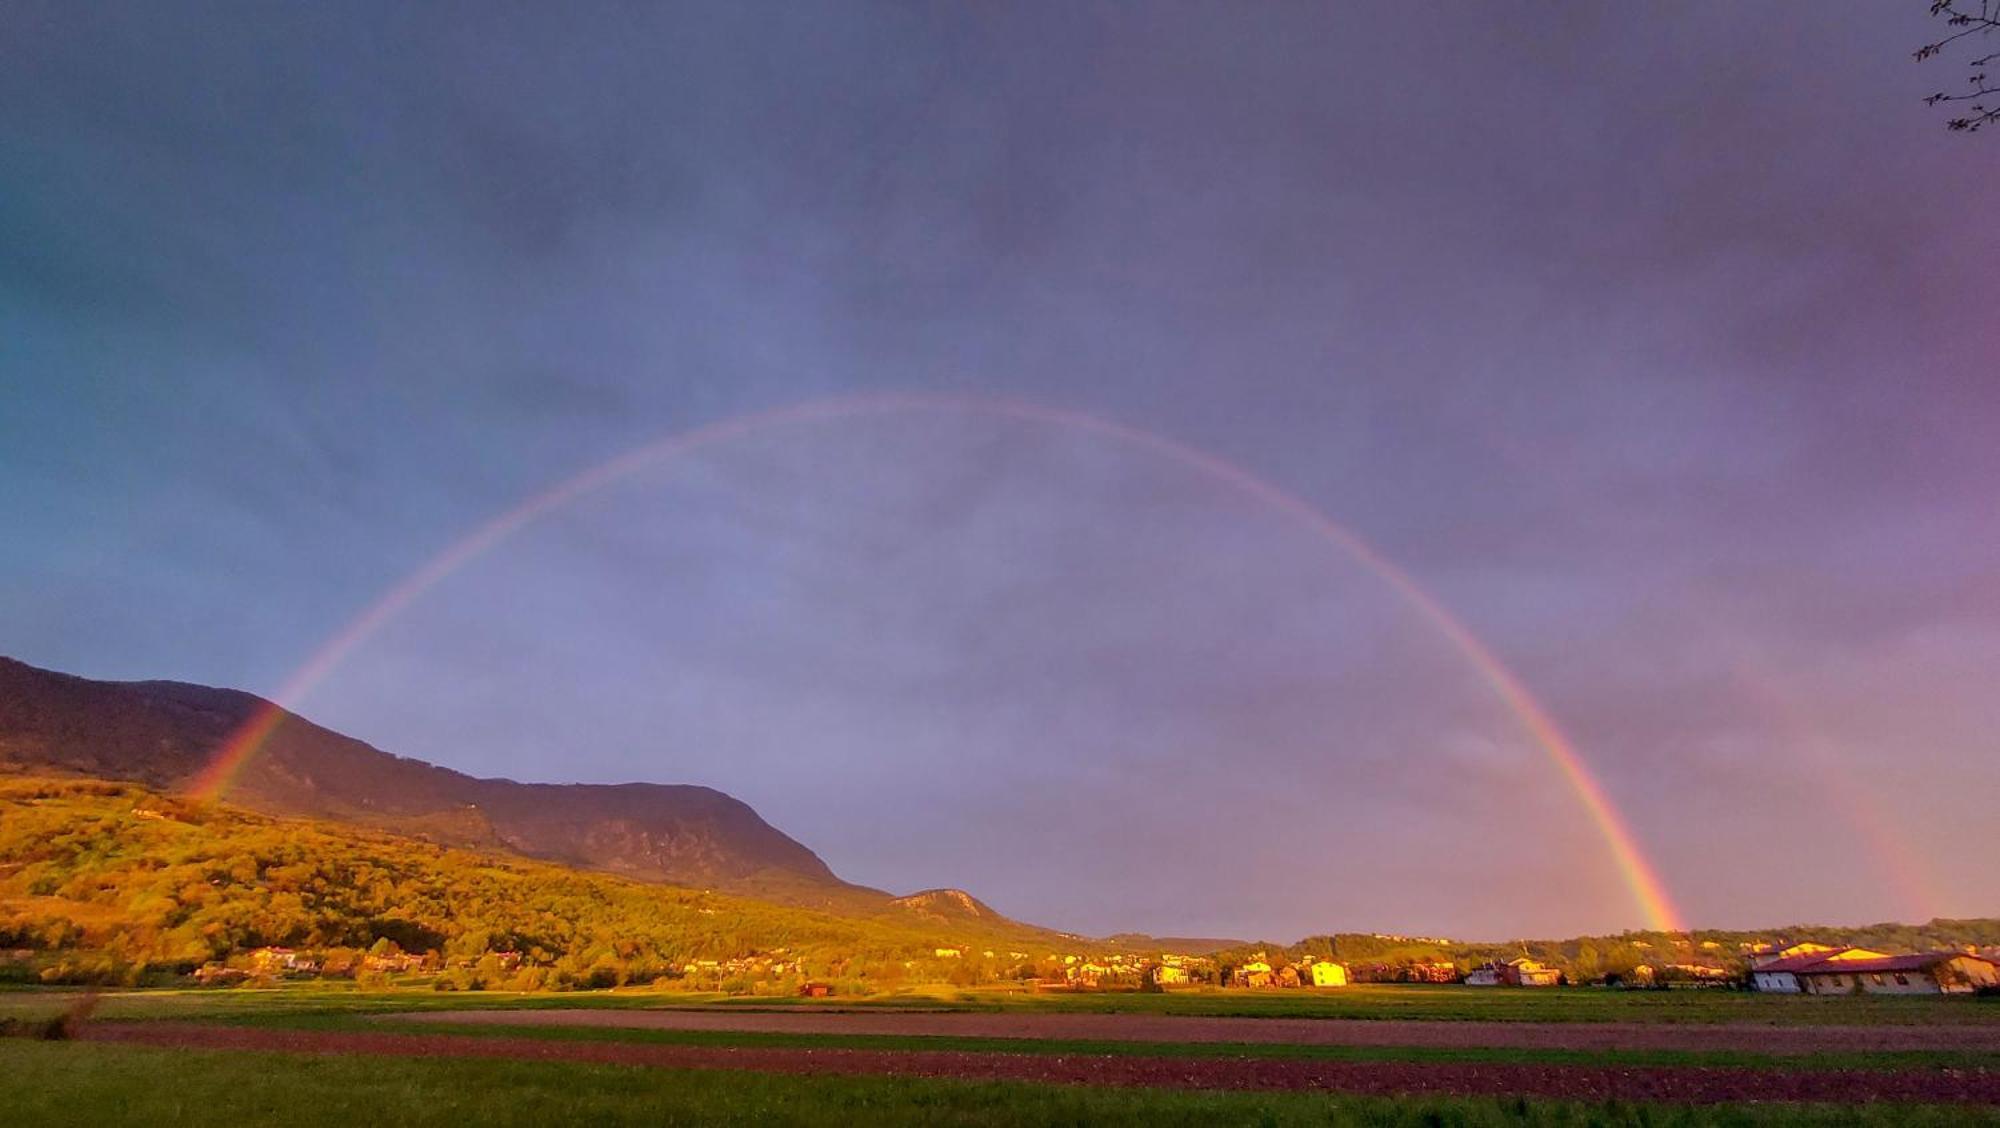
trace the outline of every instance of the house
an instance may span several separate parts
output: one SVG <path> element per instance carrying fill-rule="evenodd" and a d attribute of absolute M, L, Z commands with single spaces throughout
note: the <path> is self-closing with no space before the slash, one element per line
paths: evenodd
<path fill-rule="evenodd" d="M 1783 949 L 1774 949 L 1775 957 L 1758 962 L 1758 954 L 1753 954 L 1751 985 L 1754 990 L 1775 993 L 1803 993 L 1806 986 L 1798 974 L 1808 968 L 1858 961 L 1868 961 L 1891 958 L 1884 953 L 1858 948 L 1837 949 L 1815 944 L 1802 944 Z"/>
<path fill-rule="evenodd" d="M 1561 971 L 1524 956 L 1507 961 L 1502 967 L 1502 979 L 1507 985 L 1522 987 L 1550 987 L 1558 985 L 1563 977 Z"/>
<path fill-rule="evenodd" d="M 1310 984 L 1314 987 L 1344 987 L 1348 981 L 1347 970 L 1344 965 L 1324 960 L 1318 960 L 1309 965 Z"/>
<path fill-rule="evenodd" d="M 1464 981 L 1467 985 L 1481 986 L 1548 987 L 1558 985 L 1562 972 L 1523 955 L 1501 963 L 1490 962 L 1467 973 Z"/>
<path fill-rule="evenodd" d="M 319 962 L 310 955 L 282 947 L 265 947 L 253 950 L 247 954 L 253 970 L 257 973 L 266 975 L 282 973 L 310 973 L 318 970 Z"/>
<path fill-rule="evenodd" d="M 1161 986 L 1184 985 L 1190 981 L 1188 973 L 1184 967 L 1173 965 L 1161 965 L 1153 968 L 1152 973 L 1153 982 Z"/>
<path fill-rule="evenodd" d="M 1956 951 L 1944 951 L 1906 955 L 1831 959 L 1792 971 L 1804 994 L 1944 994 L 1971 993 L 1982 988 L 2000 988 L 2000 963 L 1982 956 Z"/>
<path fill-rule="evenodd" d="M 831 987 L 828 983 L 814 981 L 803 984 L 799 990 L 799 996 L 806 998 L 821 998 L 830 996 L 833 992 Z"/>
<path fill-rule="evenodd" d="M 1478 987 L 1499 986 L 1503 982 L 1501 965 L 1489 962 L 1467 972 L 1463 981 L 1465 985 Z"/>
<path fill-rule="evenodd" d="M 1099 987 L 1102 979 L 1112 971 L 1109 967 L 1087 959 L 1079 964 L 1065 968 L 1065 976 L 1072 985 L 1093 988 Z"/>
<path fill-rule="evenodd" d="M 1236 986 L 1257 988 L 1273 986 L 1273 966 L 1260 957 L 1247 962 L 1236 969 L 1234 975 Z"/>
<path fill-rule="evenodd" d="M 375 972 L 410 972 L 423 970 L 426 962 L 426 957 L 421 954 L 395 953 L 371 954 L 363 956 L 362 966 L 365 970 Z"/>

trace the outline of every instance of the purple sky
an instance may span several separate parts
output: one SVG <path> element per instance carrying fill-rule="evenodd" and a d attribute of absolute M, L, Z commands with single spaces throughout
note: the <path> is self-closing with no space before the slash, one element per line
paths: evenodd
<path fill-rule="evenodd" d="M 1951 136 L 1919 98 L 1957 75 L 1909 56 L 1936 29 L 1912 3 L 1687 4 L 1645 18 L 1611 6 L 740 5 L 555 8 L 8 4 L 0 35 L 0 653 L 96 677 L 174 677 L 269 692 L 384 590 L 481 522 L 558 479 L 667 434 L 804 400 L 877 391 L 990 395 L 1092 413 L 1208 451 L 1310 502 L 1371 541 L 1480 635 L 1567 728 L 1694 921 L 1722 926 L 2000 912 L 2000 344 L 1998 138 Z M 898 890 L 962 884 L 1014 915 L 1067 928 L 1291 937 L 1340 928 L 1497 937 L 1642 925 L 1579 802 L 1479 674 L 1386 585 L 1282 511 L 1144 447 L 995 416 L 914 414 L 766 429 L 630 477 L 534 525 L 430 591 L 298 705 L 314 719 L 408 756 L 519 779 L 702 782 L 741 796 L 851 879 Z"/>

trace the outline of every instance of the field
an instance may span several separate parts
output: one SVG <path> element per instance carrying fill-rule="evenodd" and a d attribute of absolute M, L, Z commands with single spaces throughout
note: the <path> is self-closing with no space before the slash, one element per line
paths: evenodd
<path fill-rule="evenodd" d="M 122 992 L 103 996 L 74 1041 L 0 1040 L 0 1102 L 19 1123 L 819 1123 L 1686 1124 L 2000 1124 L 2000 1005 L 1993 1000 L 1779 999 L 1734 994 L 1369 987 L 1323 992 L 1052 996 L 944 990 L 865 1000 L 733 999 L 638 990 L 530 995 L 364 991 L 297 984 L 272 990 Z M 53 1017 L 81 998 L 71 991 L 0 992 L 0 1018 Z"/>

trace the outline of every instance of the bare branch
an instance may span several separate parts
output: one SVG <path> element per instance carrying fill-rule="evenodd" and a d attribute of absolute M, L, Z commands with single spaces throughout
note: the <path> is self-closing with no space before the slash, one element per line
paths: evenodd
<path fill-rule="evenodd" d="M 1931 0 L 1929 11 L 1932 18 L 1942 18 L 1951 33 L 1935 42 L 1920 46 L 1913 54 L 1919 63 L 1938 57 L 1957 41 L 1969 37 L 1990 35 L 2000 30 L 2000 0 L 1980 0 L 1977 12 L 1970 9 L 1969 0 Z M 1969 102 L 2000 94 L 2000 89 L 1988 85 L 1987 66 L 2000 58 L 2000 52 L 1992 52 L 1971 59 L 1968 64 L 1970 91 L 1955 93 L 1940 91 L 1923 98 L 1926 105 Z M 1971 133 L 2000 120 L 2000 106 L 1990 107 L 1986 102 L 1973 102 L 1969 107 L 1971 114 L 1947 119 L 1944 126 L 1950 131 Z"/>

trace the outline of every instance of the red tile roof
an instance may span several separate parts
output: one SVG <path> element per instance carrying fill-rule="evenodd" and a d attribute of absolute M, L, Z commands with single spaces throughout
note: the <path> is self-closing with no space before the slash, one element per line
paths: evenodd
<path fill-rule="evenodd" d="M 1755 973 L 1788 972 L 1796 974 L 1831 974 L 1874 973 L 1925 970 L 1955 958 L 1964 957 L 1992 963 L 1996 961 L 1980 956 L 1954 951 L 1944 951 L 1866 959 L 1830 959 L 1835 953 L 1815 953 L 1779 960 L 1754 969 Z"/>
<path fill-rule="evenodd" d="M 1824 966 L 1816 966 L 1800 969 L 1799 974 L 1876 973 L 1920 970 L 1926 970 L 1956 958 L 1966 958 L 1988 963 L 1995 963 L 1985 957 L 1953 951 L 1893 956 L 1884 958 L 1837 961 L 1823 961 Z"/>

